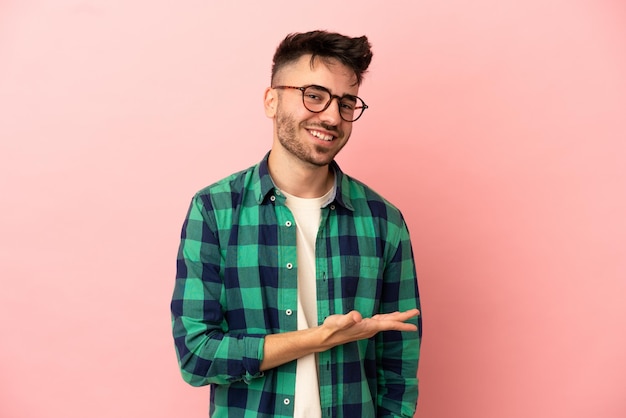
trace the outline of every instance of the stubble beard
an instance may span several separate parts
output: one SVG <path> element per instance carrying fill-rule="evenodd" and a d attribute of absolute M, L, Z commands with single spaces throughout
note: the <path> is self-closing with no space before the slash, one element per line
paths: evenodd
<path fill-rule="evenodd" d="M 298 123 L 292 115 L 284 112 L 278 109 L 276 118 L 278 139 L 283 148 L 300 160 L 304 162 L 318 167 L 322 167 L 328 165 L 345 145 L 345 143 L 339 148 L 335 150 L 330 150 L 324 147 L 308 144 L 303 141 L 298 140 L 298 133 L 303 126 L 304 122 Z M 333 132 L 338 135 L 337 129 Z"/>

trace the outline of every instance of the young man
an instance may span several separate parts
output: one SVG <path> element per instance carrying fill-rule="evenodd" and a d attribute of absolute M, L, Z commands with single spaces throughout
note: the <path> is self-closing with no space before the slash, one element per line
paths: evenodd
<path fill-rule="evenodd" d="M 173 332 L 183 379 L 195 386 L 211 384 L 210 413 L 212 417 L 339 417 L 414 416 L 418 393 L 417 372 L 421 334 L 417 281 L 409 235 L 400 211 L 366 186 L 343 173 L 333 159 L 350 138 L 353 123 L 368 106 L 356 95 L 372 55 L 367 37 L 353 38 L 334 33 L 318 31 L 290 35 L 284 39 L 275 52 L 271 83 L 264 96 L 265 113 L 274 123 L 272 149 L 259 164 L 207 187 L 194 195 L 183 229 L 178 258 L 176 282 L 172 302 Z"/>

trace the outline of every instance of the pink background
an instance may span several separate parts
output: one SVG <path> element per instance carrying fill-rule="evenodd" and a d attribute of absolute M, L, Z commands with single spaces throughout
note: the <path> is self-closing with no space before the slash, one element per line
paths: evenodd
<path fill-rule="evenodd" d="M 277 43 L 289 32 L 322 28 L 371 37 L 376 55 L 360 93 L 372 108 L 355 125 L 352 140 L 339 159 L 343 169 L 377 189 L 403 210 L 412 234 L 423 300 L 424 332 L 419 418 L 519 418 L 523 417 L 616 418 L 626 417 L 626 163 L 626 7 L 621 0 L 474 0 L 369 2 L 365 1 L 268 2 L 7 0 L 0 2 L 0 331 L 0 416 L 4 418 L 207 417 L 208 389 L 188 387 L 180 378 L 170 335 L 169 310 L 179 232 L 190 197 L 196 190 L 232 172 L 256 163 L 271 144 L 271 122 L 263 115 L 262 94 L 269 81 L 270 60 Z"/>

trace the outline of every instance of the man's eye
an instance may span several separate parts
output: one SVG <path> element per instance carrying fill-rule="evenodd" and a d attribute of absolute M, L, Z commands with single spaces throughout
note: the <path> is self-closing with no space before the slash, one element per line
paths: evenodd
<path fill-rule="evenodd" d="M 342 101 L 341 104 L 342 109 L 351 110 L 351 111 L 355 109 L 355 103 L 345 102 Z"/>

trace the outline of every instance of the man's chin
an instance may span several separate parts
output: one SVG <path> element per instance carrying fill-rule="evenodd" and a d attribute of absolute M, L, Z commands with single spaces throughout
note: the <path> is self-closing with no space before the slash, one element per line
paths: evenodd
<path fill-rule="evenodd" d="M 324 154 L 326 155 L 309 156 L 309 158 L 307 158 L 307 162 L 318 167 L 322 167 L 327 166 L 332 162 L 334 158 L 334 154 L 332 155 Z"/>

